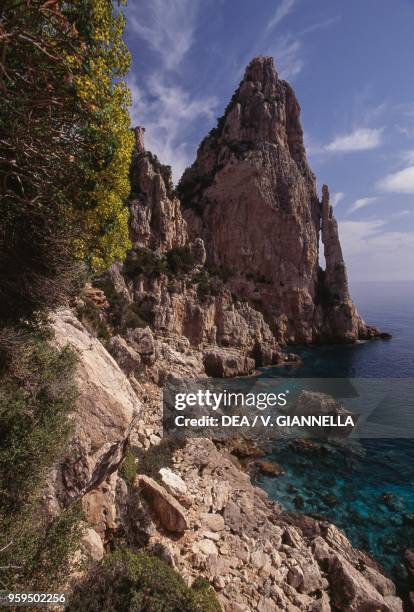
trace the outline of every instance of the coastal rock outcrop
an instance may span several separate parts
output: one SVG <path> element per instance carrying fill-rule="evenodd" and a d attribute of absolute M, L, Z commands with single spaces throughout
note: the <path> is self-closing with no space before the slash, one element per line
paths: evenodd
<path fill-rule="evenodd" d="M 228 284 L 255 308 L 263 313 L 266 319 L 275 329 L 278 341 L 294 343 L 323 342 L 352 342 L 369 334 L 349 295 L 346 270 L 327 187 L 323 189 L 322 203 L 317 196 L 315 177 L 308 166 L 299 116 L 300 108 L 292 88 L 277 76 L 271 57 L 260 57 L 253 60 L 246 69 L 245 75 L 219 123 L 201 143 L 194 164 L 186 170 L 178 186 L 190 239 L 201 237 L 204 241 L 208 263 L 216 268 L 233 270 Z M 322 270 L 319 265 L 319 239 L 322 234 L 327 269 Z"/>
<path fill-rule="evenodd" d="M 52 321 L 55 344 L 61 348 L 69 344 L 78 356 L 78 363 L 76 377 L 78 395 L 75 410 L 70 416 L 73 426 L 73 430 L 68 450 L 49 478 L 44 500 L 48 512 L 53 515 L 77 500 L 82 499 L 86 516 L 97 531 L 103 533 L 105 526 L 101 521 L 103 515 L 102 508 L 106 508 L 107 523 L 110 524 L 115 494 L 116 471 L 124 458 L 129 437 L 138 422 L 142 406 L 129 381 L 118 365 L 101 344 L 98 339 L 88 332 L 70 311 L 61 311 L 55 314 Z M 95 515 L 99 515 L 98 525 Z"/>
<path fill-rule="evenodd" d="M 68 311 L 58 313 L 52 320 L 58 347 L 70 343 L 79 355 L 78 376 L 79 396 L 73 418 L 74 431 L 70 449 L 51 475 L 44 502 L 52 514 L 81 499 L 89 529 L 85 547 L 96 560 L 118 539 L 129 547 L 164 551 L 163 556 L 191 583 L 201 574 L 216 588 L 225 612 L 261 612 L 398 611 L 402 609 L 393 584 L 368 555 L 355 549 L 340 530 L 325 521 L 287 512 L 253 484 L 243 469 L 264 453 L 248 440 L 224 443 L 200 438 L 179 441 L 162 438 L 162 385 L 169 375 L 180 379 L 250 375 L 256 367 L 296 361 L 295 354 L 283 355 L 279 346 L 287 342 L 349 342 L 379 334 L 361 320 L 349 295 L 346 269 L 327 187 L 319 200 L 313 175 L 307 163 L 297 101 L 290 86 L 278 78 L 270 57 L 253 60 L 218 126 L 200 145 L 196 162 L 184 175 L 177 192 L 172 185 L 170 169 L 145 149 L 143 128 L 135 128 L 136 146 L 131 166 L 130 233 L 132 248 L 124 264 L 117 263 L 97 281 L 99 288 L 89 286 L 82 309 L 93 330 L 94 313 L 104 345 Z M 254 466 L 267 475 L 281 476 L 284 467 L 262 459 Z M 319 267 L 319 238 L 324 245 L 325 271 Z"/>
<path fill-rule="evenodd" d="M 222 348 L 210 348 L 205 351 L 203 357 L 203 361 L 207 375 L 216 378 L 226 378 L 238 376 L 245 376 L 251 374 L 255 368 L 255 360 L 236 351 Z"/>

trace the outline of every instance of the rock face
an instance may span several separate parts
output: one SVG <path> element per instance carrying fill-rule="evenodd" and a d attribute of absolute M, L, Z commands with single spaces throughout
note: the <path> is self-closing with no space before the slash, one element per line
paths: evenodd
<path fill-rule="evenodd" d="M 272 331 L 261 313 L 228 289 L 224 275 L 206 268 L 206 251 L 202 237 L 188 238 L 187 225 L 182 215 L 180 202 L 173 189 L 170 168 L 161 164 L 155 156 L 145 149 L 143 127 L 135 128 L 136 144 L 131 166 L 130 233 L 132 248 L 124 265 L 116 264 L 106 273 L 103 282 L 110 304 L 109 312 L 113 327 L 108 348 L 128 376 L 152 365 L 150 361 L 159 363 L 156 344 L 166 339 L 182 353 L 183 342 L 188 340 L 187 353 L 190 347 L 200 350 L 217 345 L 241 351 L 236 361 L 243 366 L 233 368 L 234 374 L 251 372 L 254 365 L 249 357 L 253 357 L 258 365 L 271 365 L 281 360 L 281 354 Z M 141 348 L 140 329 L 149 324 L 155 338 L 146 356 Z"/>
<path fill-rule="evenodd" d="M 75 351 L 79 358 L 76 377 L 78 396 L 75 412 L 70 416 L 75 426 L 68 451 L 50 477 L 48 490 L 45 497 L 46 506 L 51 514 L 57 513 L 60 509 L 81 498 L 87 517 L 97 530 L 102 533 L 105 529 L 105 525 L 101 524 L 102 508 L 105 507 L 109 525 L 114 493 L 115 482 L 112 478 L 124 457 L 128 439 L 139 418 L 141 410 L 141 404 L 128 380 L 117 364 L 98 340 L 89 333 L 70 311 L 62 311 L 55 315 L 52 322 L 56 344 L 60 347 L 70 345 Z M 94 517 L 96 512 L 99 516 L 98 524 Z"/>
<path fill-rule="evenodd" d="M 171 174 L 171 168 L 160 163 L 155 155 L 145 150 L 144 139 L 145 130 L 141 127 L 135 128 L 136 146 L 132 161 L 130 174 L 131 180 L 131 199 L 129 205 L 131 214 L 130 219 L 130 230 L 131 240 L 134 246 L 146 247 L 158 252 L 162 252 L 175 247 L 184 245 L 187 241 L 186 224 L 182 217 L 179 199 L 174 195 Z"/>
<path fill-rule="evenodd" d="M 323 190 L 322 203 L 318 198 L 315 180 L 307 162 L 299 116 L 300 108 L 291 86 L 278 78 L 271 57 L 260 57 L 253 60 L 218 125 L 201 143 L 195 163 L 184 174 L 178 187 L 187 222 L 190 239 L 201 237 L 205 245 L 208 264 L 232 271 L 231 286 L 257 309 L 264 313 L 266 320 L 276 327 L 278 340 L 288 342 L 352 342 L 368 333 L 349 296 L 346 270 L 327 188 Z M 326 271 L 319 268 L 319 241 L 321 230 L 326 262 Z"/>
<path fill-rule="evenodd" d="M 228 350 L 230 349 L 214 348 L 212 349 L 208 349 L 204 352 L 203 361 L 207 375 L 216 378 L 226 378 L 238 376 L 245 376 L 251 374 L 255 368 L 255 362 L 252 358 L 244 356 L 236 351 Z"/>

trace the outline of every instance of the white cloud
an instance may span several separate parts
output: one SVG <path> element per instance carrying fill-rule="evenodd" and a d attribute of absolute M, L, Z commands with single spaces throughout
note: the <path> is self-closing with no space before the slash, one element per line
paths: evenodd
<path fill-rule="evenodd" d="M 339 226 L 341 242 L 351 281 L 362 280 L 414 280 L 414 269 L 412 265 L 412 254 L 414 250 L 414 231 L 401 232 L 397 231 L 385 231 L 387 221 L 380 219 L 370 219 L 359 221 L 342 221 Z"/>
<path fill-rule="evenodd" d="M 299 34 L 302 35 L 308 34 L 318 30 L 327 28 L 338 23 L 341 19 L 340 16 L 335 16 L 310 25 L 304 28 Z"/>
<path fill-rule="evenodd" d="M 401 211 L 393 213 L 391 216 L 394 218 L 400 218 L 404 217 L 411 216 L 414 214 L 414 211 L 406 209 Z"/>
<path fill-rule="evenodd" d="M 377 197 L 366 197 L 358 199 L 357 199 L 347 212 L 350 213 L 365 207 L 375 202 L 380 198 Z"/>
<path fill-rule="evenodd" d="M 271 18 L 267 24 L 266 31 L 269 31 L 278 25 L 285 17 L 291 13 L 297 0 L 282 0 Z"/>
<path fill-rule="evenodd" d="M 340 152 L 350 152 L 374 149 L 378 147 L 382 144 L 382 136 L 383 128 L 359 128 L 348 134 L 339 135 L 331 142 L 325 146 L 325 150 L 333 153 Z"/>
<path fill-rule="evenodd" d="M 281 35 L 279 34 L 275 42 L 271 42 L 267 47 L 263 48 L 263 41 L 260 41 L 260 45 L 256 45 L 259 50 L 254 51 L 253 55 L 261 54 L 270 55 L 275 58 L 277 70 L 281 77 L 287 80 L 293 80 L 296 75 L 300 73 L 304 65 L 304 58 L 305 54 L 304 49 L 303 38 L 307 35 L 321 29 L 324 29 L 338 22 L 339 18 L 335 17 L 316 22 L 293 34 L 289 33 Z M 267 25 L 263 37 L 270 38 L 270 31 L 274 28 L 287 16 L 292 12 L 297 0 L 283 0 Z"/>
<path fill-rule="evenodd" d="M 341 243 L 347 257 L 362 254 L 368 247 L 368 241 L 377 236 L 378 236 L 386 224 L 386 221 L 379 219 L 368 219 L 370 220 L 354 221 L 341 221 L 339 227 Z"/>
<path fill-rule="evenodd" d="M 395 106 L 395 110 L 397 119 L 397 123 L 395 125 L 396 130 L 411 140 L 414 138 L 414 103 L 404 103 Z"/>
<path fill-rule="evenodd" d="M 129 36 L 137 36 L 141 47 L 145 45 L 155 55 L 154 70 L 149 76 L 142 80 L 134 74 L 129 75 L 128 82 L 132 95 L 133 103 L 131 114 L 132 125 L 142 125 L 146 130 L 145 138 L 146 148 L 156 154 L 161 162 L 172 166 L 173 178 L 176 182 L 193 159 L 194 153 L 192 145 L 186 140 L 196 121 L 203 117 L 212 120 L 217 102 L 215 96 L 199 97 L 191 95 L 188 89 L 178 84 L 177 73 L 194 42 L 198 25 L 198 13 L 202 0 L 140 0 L 140 2 L 131 2 L 125 10 Z"/>
<path fill-rule="evenodd" d="M 141 0 L 137 2 L 131 2 L 125 11 L 128 19 L 128 26 L 132 32 L 140 37 L 151 49 L 159 54 L 165 67 L 170 70 L 177 68 L 193 44 L 196 27 L 196 19 L 201 0 Z"/>
<path fill-rule="evenodd" d="M 331 195 L 330 202 L 333 207 L 337 206 L 344 198 L 345 197 L 345 193 L 341 192 L 336 192 Z"/>
<path fill-rule="evenodd" d="M 134 104 L 131 114 L 133 124 L 139 124 L 144 126 L 146 130 L 145 138 L 146 148 L 156 154 L 162 162 L 172 166 L 174 182 L 178 180 L 191 161 L 192 153 L 191 147 L 185 140 L 184 132 L 191 123 L 202 117 L 213 119 L 217 101 L 215 97 L 201 98 L 193 98 L 187 91 L 180 87 L 167 85 L 163 74 L 155 73 L 145 82 L 145 89 L 141 91 L 137 85 L 134 77 L 129 78 L 129 86 L 133 94 Z"/>
<path fill-rule="evenodd" d="M 383 179 L 378 182 L 378 187 L 382 190 L 387 192 L 396 193 L 414 194 L 414 164 L 397 172 L 389 174 Z"/>
<path fill-rule="evenodd" d="M 269 50 L 268 54 L 276 58 L 276 68 L 278 73 L 283 79 L 290 80 L 300 73 L 304 64 L 301 54 L 303 47 L 302 42 L 298 39 L 294 39 L 289 36 L 282 36 L 277 39 L 277 44 Z"/>

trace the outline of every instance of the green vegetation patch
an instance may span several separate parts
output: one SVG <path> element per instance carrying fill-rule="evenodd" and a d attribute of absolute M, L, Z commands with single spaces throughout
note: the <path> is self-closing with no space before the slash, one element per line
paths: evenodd
<path fill-rule="evenodd" d="M 214 591 L 206 580 L 196 580 L 192 588 L 188 587 L 180 575 L 163 560 L 155 556 L 142 552 L 135 554 L 128 550 L 121 550 L 107 556 L 103 562 L 97 566 L 75 590 L 67 611 L 74 612 L 80 610 L 87 612 L 112 612 L 116 610 L 128 612 L 220 612 L 221 608 L 216 598 Z"/>
<path fill-rule="evenodd" d="M 195 265 L 195 260 L 193 254 L 188 246 L 181 247 L 175 247 L 168 251 L 166 255 L 166 259 L 169 271 L 176 275 L 183 273 L 187 273 L 193 269 Z"/>
<path fill-rule="evenodd" d="M 137 474 L 137 469 L 136 458 L 134 454 L 130 448 L 129 448 L 120 469 L 120 474 L 127 484 L 132 484 Z"/>
<path fill-rule="evenodd" d="M 126 274 L 129 278 L 133 278 L 140 274 L 145 274 L 151 277 L 157 277 L 163 274 L 170 276 L 180 276 L 189 272 L 195 267 L 195 260 L 190 248 L 187 245 L 182 247 L 175 247 L 171 249 L 164 255 L 159 255 L 150 249 L 142 248 L 130 251 L 124 264 L 124 269 Z"/>
<path fill-rule="evenodd" d="M 173 467 L 173 455 L 175 451 L 183 446 L 184 442 L 182 441 L 171 438 L 163 437 L 159 445 L 149 447 L 146 451 L 143 451 L 138 454 L 138 471 L 151 477 L 156 480 L 160 480 L 159 470 L 164 467 Z"/>
<path fill-rule="evenodd" d="M 3 328 L 0 332 L 0 569 L 0 580 L 8 589 L 48 587 L 66 574 L 71 555 L 80 539 L 80 510 L 74 506 L 55 520 L 49 523 L 40 509 L 40 499 L 48 472 L 61 455 L 68 441 L 71 429 L 67 415 L 73 407 L 76 396 L 74 377 L 77 357 L 68 346 L 60 350 L 51 345 L 51 332 L 45 329 L 37 330 Z"/>

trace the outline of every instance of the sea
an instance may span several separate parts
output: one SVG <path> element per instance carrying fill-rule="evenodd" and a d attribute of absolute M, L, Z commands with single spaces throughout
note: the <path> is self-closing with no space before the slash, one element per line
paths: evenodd
<path fill-rule="evenodd" d="M 287 510 L 325 518 L 342 528 L 355 546 L 368 552 L 396 582 L 400 593 L 404 592 L 407 586 L 403 555 L 407 548 L 414 548 L 414 439 L 410 437 L 391 438 L 363 438 L 354 443 L 330 445 L 325 439 L 318 448 L 301 451 L 289 440 L 276 443 L 269 458 L 282 466 L 284 473 L 281 477 L 259 476 L 257 483 L 266 490 L 271 498 L 278 502 Z M 336 379 L 376 379 L 385 382 L 390 379 L 414 379 L 414 283 L 386 282 L 353 283 L 351 293 L 360 313 L 366 322 L 392 334 L 392 340 L 374 340 L 349 346 L 291 347 L 303 360 L 300 366 L 262 369 L 261 376 L 265 378 L 277 377 Z M 405 419 L 414 423 L 414 415 L 407 401 Z"/>

